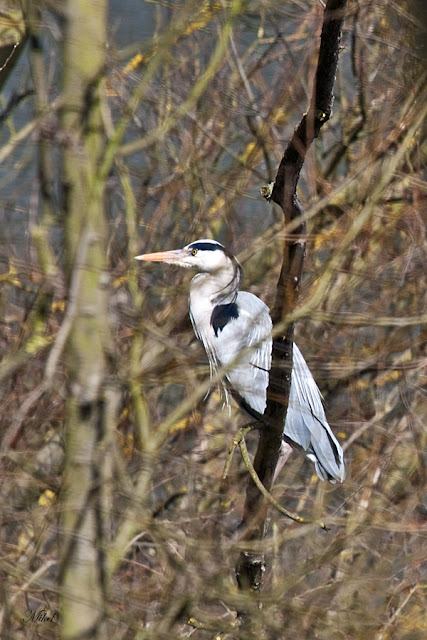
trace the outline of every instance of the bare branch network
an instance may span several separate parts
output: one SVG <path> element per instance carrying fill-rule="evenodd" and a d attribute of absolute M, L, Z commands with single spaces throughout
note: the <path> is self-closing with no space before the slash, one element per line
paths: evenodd
<path fill-rule="evenodd" d="M 427 632 L 424 610 L 425 557 L 426 409 L 425 389 L 426 337 L 425 127 L 426 107 L 425 23 L 418 3 L 290 2 L 113 0 L 18 3 L 6 0 L 0 6 L 0 162 L 0 470 L 0 636 L 5 639 L 34 640 L 207 638 L 329 640 L 422 640 Z M 188 315 L 189 272 L 164 265 L 141 266 L 133 257 L 187 246 L 199 238 L 215 239 L 240 261 L 245 275 L 241 287 L 271 308 L 274 348 L 264 427 L 248 430 L 248 419 L 234 401 L 224 409 L 220 386 L 238 360 L 219 367 L 212 380 L 205 351 L 196 339 Z M 347 476 L 343 483 L 320 482 L 312 462 L 295 450 L 280 473 L 276 473 L 290 390 L 294 339 L 323 395 L 328 424 L 344 452 Z"/>

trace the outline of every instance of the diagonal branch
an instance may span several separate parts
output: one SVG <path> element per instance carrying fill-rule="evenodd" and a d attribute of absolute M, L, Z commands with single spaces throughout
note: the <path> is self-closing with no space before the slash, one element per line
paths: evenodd
<path fill-rule="evenodd" d="M 277 510 L 283 515 L 284 515 L 290 519 L 301 524 L 314 524 L 314 521 L 307 520 L 283 507 L 267 490 L 261 482 L 251 462 L 244 437 L 243 433 L 239 440 L 239 444 L 245 465 L 249 472 L 253 481 L 264 498 Z M 322 522 L 318 522 L 320 527 L 325 530 L 329 530 L 326 524 Z"/>

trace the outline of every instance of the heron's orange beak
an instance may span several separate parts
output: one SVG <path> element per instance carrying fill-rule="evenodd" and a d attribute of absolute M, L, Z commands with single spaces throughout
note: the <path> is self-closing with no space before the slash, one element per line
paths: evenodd
<path fill-rule="evenodd" d="M 164 262 L 172 264 L 179 264 L 184 257 L 187 257 L 187 253 L 180 249 L 179 250 L 175 250 L 138 255 L 134 259 L 154 262 Z"/>

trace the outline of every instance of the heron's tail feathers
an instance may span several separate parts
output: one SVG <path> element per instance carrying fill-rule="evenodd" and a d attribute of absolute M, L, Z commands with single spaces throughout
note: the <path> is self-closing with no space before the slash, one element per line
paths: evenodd
<path fill-rule="evenodd" d="M 337 481 L 342 482 L 345 477 L 345 468 L 342 449 L 327 422 L 320 392 L 308 367 L 296 344 L 293 344 L 293 364 L 289 405 L 284 430 L 284 436 L 295 443 L 307 452 L 307 457 L 314 462 L 317 474 L 323 480 Z"/>

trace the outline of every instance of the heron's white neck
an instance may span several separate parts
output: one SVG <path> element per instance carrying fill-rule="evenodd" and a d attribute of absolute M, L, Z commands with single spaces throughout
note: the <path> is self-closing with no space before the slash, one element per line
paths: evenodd
<path fill-rule="evenodd" d="M 190 294 L 190 302 L 197 302 L 199 305 L 205 303 L 211 307 L 220 304 L 226 304 L 235 301 L 237 294 L 241 278 L 241 269 L 239 264 L 228 259 L 227 264 L 218 270 L 212 273 L 201 272 L 196 275 L 191 281 Z"/>

